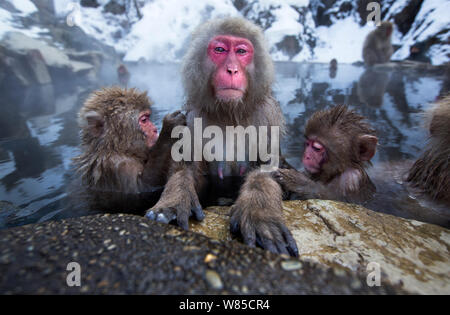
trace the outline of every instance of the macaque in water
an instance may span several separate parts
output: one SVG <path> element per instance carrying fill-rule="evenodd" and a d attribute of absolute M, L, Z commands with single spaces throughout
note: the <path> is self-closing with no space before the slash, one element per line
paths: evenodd
<path fill-rule="evenodd" d="M 160 134 L 151 120 L 151 102 L 145 93 L 141 93 L 134 89 L 124 89 L 117 87 L 112 87 L 93 92 L 84 104 L 79 114 L 79 122 L 81 129 L 81 146 L 82 154 L 74 159 L 78 173 L 81 177 L 83 185 L 92 190 L 101 191 L 118 192 L 128 194 L 135 194 L 151 191 L 165 184 L 169 170 L 171 157 L 171 147 L 174 141 L 171 137 L 171 131 L 174 126 L 185 124 L 185 116 L 179 111 L 166 116 L 163 121 L 163 126 Z"/>
<path fill-rule="evenodd" d="M 201 25 L 193 34 L 182 67 L 182 76 L 187 98 L 187 126 L 192 129 L 195 118 L 202 118 L 203 129 L 209 126 L 217 126 L 225 134 L 226 126 L 255 126 L 258 133 L 258 126 L 267 126 L 269 130 L 274 126 L 279 127 L 282 133 L 284 126 L 284 119 L 279 105 L 272 95 L 272 85 L 274 78 L 274 67 L 261 29 L 247 20 L 239 18 L 216 19 Z M 202 220 L 204 216 L 199 198 L 209 186 L 232 177 L 246 178 L 238 197 L 232 209 L 230 228 L 233 233 L 241 236 L 245 243 L 251 246 L 257 245 L 277 253 L 298 255 L 297 246 L 283 219 L 280 187 L 269 174 L 261 172 L 258 167 L 262 161 L 229 161 L 223 162 L 213 161 L 209 162 L 204 159 L 188 163 L 181 163 L 170 178 L 158 203 L 147 212 L 147 218 L 166 223 L 175 222 L 181 227 L 187 230 L 189 217 L 193 216 L 198 220 Z M 246 143 L 246 152 L 250 152 Z"/>
<path fill-rule="evenodd" d="M 387 21 L 383 21 L 380 26 L 377 26 L 376 29 L 369 33 L 366 38 L 363 45 L 363 59 L 366 65 L 371 66 L 375 64 L 385 63 L 389 62 L 392 55 L 394 51 L 391 42 L 391 37 L 393 30 L 393 24 Z"/>
<path fill-rule="evenodd" d="M 450 227 L 450 201 L 449 197 L 450 177 L 449 163 L 450 159 L 450 98 L 446 97 L 430 113 L 430 141 L 426 150 L 410 169 L 411 161 L 393 161 L 380 163 L 371 169 L 366 169 L 375 153 L 378 140 L 374 131 L 362 116 L 344 106 L 339 106 L 326 110 L 317 112 L 308 120 L 305 130 L 305 150 L 303 156 L 304 172 L 291 169 L 280 169 L 271 174 L 282 186 L 285 194 L 291 199 L 328 199 L 360 204 L 370 209 L 403 217 L 436 224 L 446 227 Z"/>
<path fill-rule="evenodd" d="M 299 172 L 293 169 L 280 169 L 273 174 L 286 191 L 296 194 L 300 199 L 328 199 L 352 202 L 359 202 L 370 199 L 376 188 L 365 171 L 376 151 L 378 140 L 374 130 L 360 115 L 344 106 L 337 106 L 331 109 L 317 112 L 308 120 L 305 130 L 305 149 L 302 160 L 305 171 Z"/>

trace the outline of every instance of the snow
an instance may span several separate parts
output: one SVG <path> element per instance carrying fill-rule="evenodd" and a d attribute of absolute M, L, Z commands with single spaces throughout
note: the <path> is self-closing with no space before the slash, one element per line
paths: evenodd
<path fill-rule="evenodd" d="M 6 0 L 14 6 L 17 10 L 23 12 L 19 15 L 24 16 L 26 16 L 33 13 L 38 11 L 38 10 L 34 4 L 29 0 L 19 0 L 21 1 L 13 0 Z"/>
<path fill-rule="evenodd" d="M 134 25 L 129 35 L 125 46 L 119 49 L 127 51 L 124 59 L 127 61 L 136 61 L 142 58 L 160 62 L 179 61 L 184 53 L 187 39 L 197 25 L 207 20 L 221 17 L 234 16 L 241 16 L 235 8 L 230 0 L 221 1 L 207 0 L 200 0 L 188 2 L 181 2 L 177 0 L 166 0 L 147 3 L 141 11 L 144 17 Z"/>
<path fill-rule="evenodd" d="M 353 16 L 350 16 L 341 20 L 337 20 L 329 27 L 321 26 L 316 29 L 317 35 L 320 40 L 315 50 L 316 55 L 313 61 L 329 63 L 333 58 L 337 59 L 339 63 L 351 63 L 362 60 L 362 49 L 364 40 L 368 33 L 374 29 L 374 27 L 368 25 L 361 27 L 358 22 Z"/>
<path fill-rule="evenodd" d="M 447 29 L 447 32 L 440 35 L 440 39 L 444 42 L 448 40 L 450 25 L 449 13 L 450 11 L 450 1 L 434 0 L 425 0 L 422 5 L 420 10 L 410 30 L 401 40 L 403 44 L 401 48 L 393 55 L 392 59 L 400 60 L 409 57 L 409 48 L 416 42 L 421 42 L 438 33 L 442 30 Z M 439 47 L 431 47 L 429 55 L 433 64 L 436 65 L 444 63 L 449 61 L 448 56 L 450 53 L 450 45 L 442 45 Z"/>

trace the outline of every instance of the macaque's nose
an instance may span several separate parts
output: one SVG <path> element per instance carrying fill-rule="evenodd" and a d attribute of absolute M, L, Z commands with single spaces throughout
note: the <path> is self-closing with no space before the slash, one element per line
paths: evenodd
<path fill-rule="evenodd" d="M 227 67 L 227 71 L 230 75 L 234 75 L 238 73 L 238 66 L 236 65 L 228 65 Z"/>

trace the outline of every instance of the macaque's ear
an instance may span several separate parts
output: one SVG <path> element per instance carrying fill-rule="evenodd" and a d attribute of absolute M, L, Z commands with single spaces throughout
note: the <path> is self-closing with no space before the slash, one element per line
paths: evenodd
<path fill-rule="evenodd" d="M 85 127 L 88 131 L 90 133 L 94 136 L 100 136 L 103 132 L 104 126 L 104 122 L 103 118 L 98 112 L 94 111 L 90 111 L 84 114 L 85 126 Z"/>
<path fill-rule="evenodd" d="M 360 160 L 363 161 L 370 161 L 375 154 L 376 152 L 376 147 L 378 142 L 378 138 L 376 136 L 368 135 L 361 135 L 358 140 L 359 144 Z"/>

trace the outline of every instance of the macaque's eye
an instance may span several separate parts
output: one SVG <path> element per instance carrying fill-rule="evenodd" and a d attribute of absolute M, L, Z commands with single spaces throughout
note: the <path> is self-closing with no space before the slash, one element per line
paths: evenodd
<path fill-rule="evenodd" d="M 314 141 L 312 144 L 312 148 L 317 152 L 318 152 L 322 151 L 324 147 L 318 142 Z"/>
<path fill-rule="evenodd" d="M 225 49 L 222 47 L 217 47 L 216 46 L 215 51 L 219 53 L 225 52 Z"/>
<path fill-rule="evenodd" d="M 149 122 L 150 115 L 148 114 L 141 116 L 139 120 L 139 121 L 141 124 L 145 124 Z"/>
<path fill-rule="evenodd" d="M 241 48 L 237 50 L 237 53 L 241 55 L 242 55 L 244 54 L 248 52 L 244 49 Z"/>

